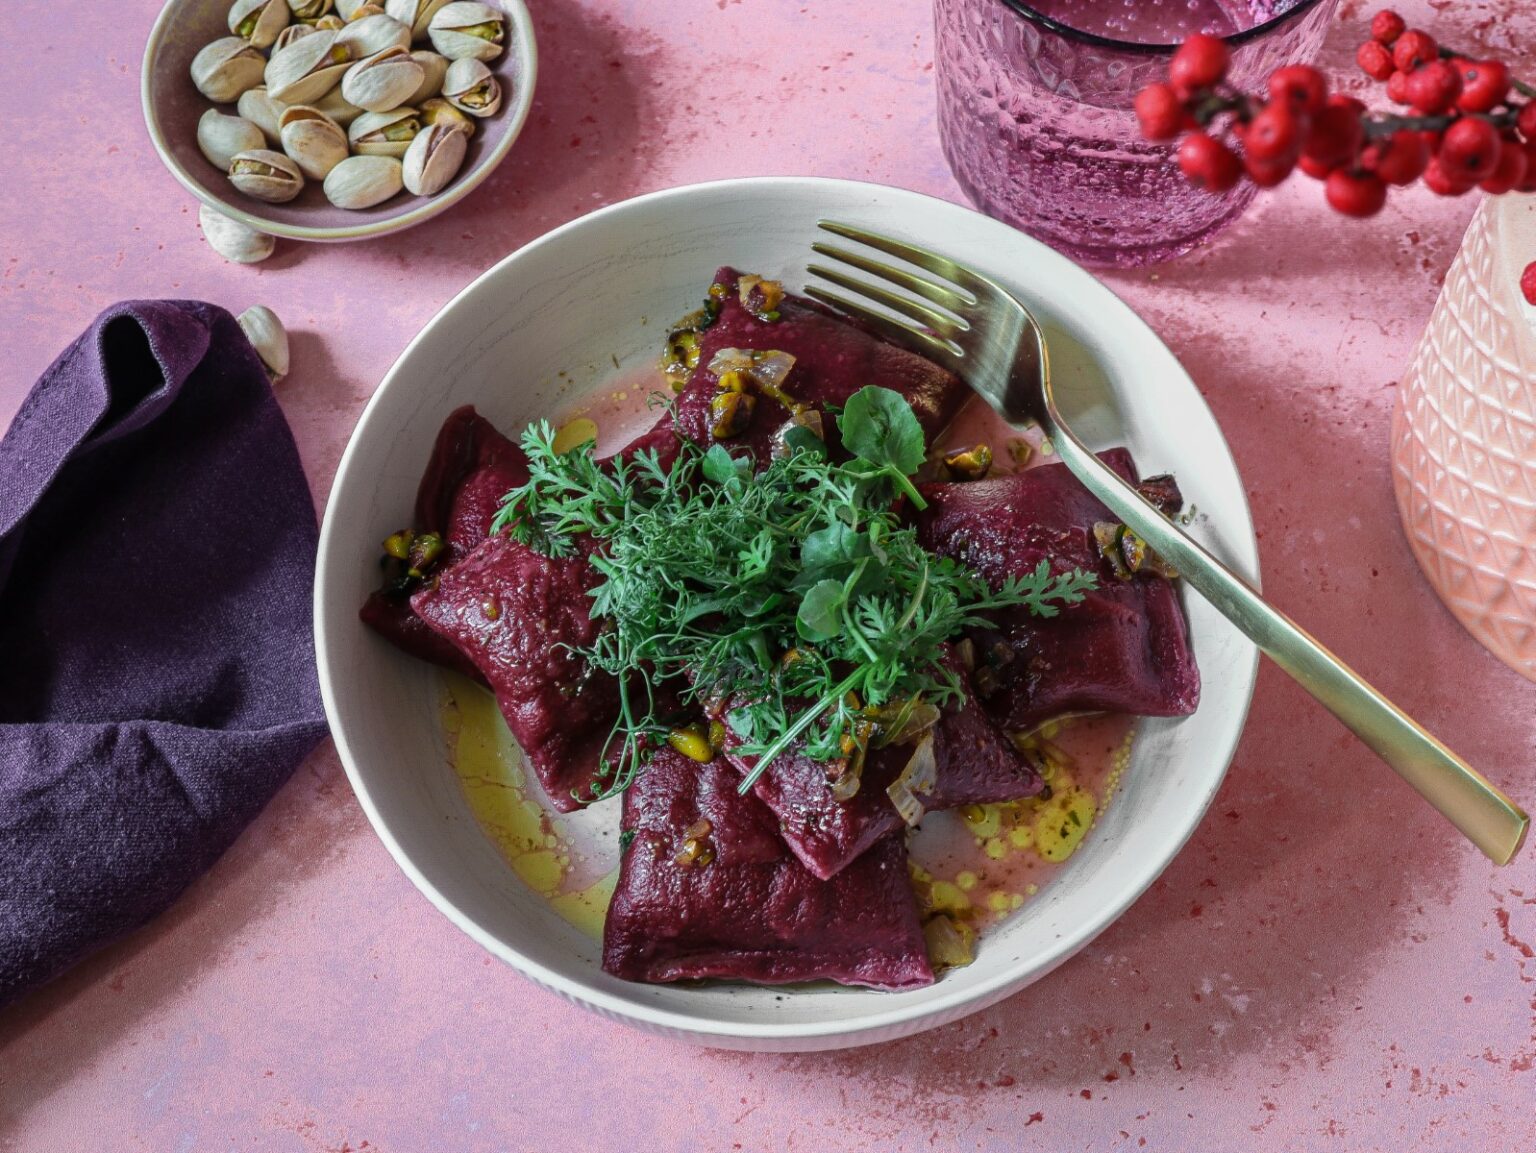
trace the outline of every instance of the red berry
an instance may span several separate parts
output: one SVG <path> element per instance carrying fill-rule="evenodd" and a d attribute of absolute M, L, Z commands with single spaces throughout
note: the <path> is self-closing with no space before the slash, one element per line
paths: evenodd
<path fill-rule="evenodd" d="M 1154 83 L 1140 90 L 1134 98 L 1134 108 L 1144 137 L 1153 141 L 1170 141 L 1178 135 L 1183 125 L 1184 111 L 1182 104 L 1171 86 L 1165 83 Z"/>
<path fill-rule="evenodd" d="M 1536 260 L 1525 266 L 1520 279 L 1520 288 L 1523 296 L 1529 304 L 1536 305 Z"/>
<path fill-rule="evenodd" d="M 1536 101 L 1531 101 L 1522 106 L 1517 116 L 1516 127 L 1522 137 L 1527 141 L 1536 140 Z"/>
<path fill-rule="evenodd" d="M 1324 107 L 1312 118 L 1311 127 L 1303 148 L 1303 155 L 1331 169 L 1354 158 L 1361 145 L 1363 104 L 1354 98 L 1336 94 L 1328 99 Z"/>
<path fill-rule="evenodd" d="M 1285 103 L 1273 102 L 1261 109 L 1248 124 L 1242 138 L 1246 155 L 1261 163 L 1271 163 L 1284 160 L 1293 163 L 1300 153 L 1307 130 L 1307 118 L 1294 112 Z"/>
<path fill-rule="evenodd" d="M 1423 173 L 1423 184 L 1437 195 L 1453 197 L 1462 195 L 1470 191 L 1475 185 L 1452 175 L 1445 170 L 1438 157 L 1431 157 Z"/>
<path fill-rule="evenodd" d="M 1169 78 L 1174 87 L 1182 92 L 1194 92 L 1213 87 L 1225 77 L 1230 61 L 1230 52 L 1226 43 L 1218 37 L 1204 33 L 1195 33 L 1186 39 L 1174 54 L 1169 67 Z"/>
<path fill-rule="evenodd" d="M 1511 84 L 1510 74 L 1506 65 L 1499 61 L 1477 61 L 1457 60 L 1456 65 L 1462 81 L 1462 90 L 1456 104 L 1464 112 L 1488 112 L 1505 101 Z"/>
<path fill-rule="evenodd" d="M 1387 81 L 1396 69 L 1391 52 L 1382 44 L 1374 40 L 1370 40 L 1361 44 L 1357 51 L 1356 60 L 1359 67 L 1369 76 L 1378 81 Z"/>
<path fill-rule="evenodd" d="M 1526 151 L 1518 142 L 1505 139 L 1500 151 L 1498 164 L 1492 176 L 1480 182 L 1479 187 L 1491 194 L 1503 194 L 1515 190 L 1525 180 L 1528 158 Z"/>
<path fill-rule="evenodd" d="M 1335 210 L 1345 215 L 1355 217 L 1367 217 L 1375 215 L 1384 207 L 1386 200 L 1386 185 L 1373 174 L 1340 168 L 1334 171 L 1328 176 L 1325 187 L 1325 195 L 1328 202 Z"/>
<path fill-rule="evenodd" d="M 1409 72 L 1422 65 L 1437 59 L 1438 47 L 1433 38 L 1423 31 L 1416 29 L 1410 29 L 1397 38 L 1392 49 L 1394 63 L 1399 70 Z"/>
<path fill-rule="evenodd" d="M 1370 27 L 1371 34 L 1374 40 L 1384 45 L 1390 45 L 1406 31 L 1406 23 L 1402 17 L 1392 10 L 1384 9 L 1376 13 L 1372 19 Z"/>
<path fill-rule="evenodd" d="M 1430 159 L 1431 150 L 1422 133 L 1411 130 L 1401 130 L 1386 139 L 1374 142 L 1362 155 L 1362 164 L 1373 171 L 1387 184 L 1405 186 L 1412 183 L 1422 175 Z"/>
<path fill-rule="evenodd" d="M 1316 68 L 1306 65 L 1288 65 L 1273 71 L 1268 82 L 1268 90 L 1273 100 L 1287 104 L 1294 111 L 1313 114 L 1322 108 L 1327 96 L 1327 83 L 1322 73 Z"/>
<path fill-rule="evenodd" d="M 1409 74 L 1404 88 L 1411 104 L 1424 115 L 1439 115 L 1449 110 L 1456 102 L 1462 91 L 1461 73 L 1450 62 L 1437 59 L 1421 66 Z"/>
<path fill-rule="evenodd" d="M 1325 180 L 1328 176 L 1338 165 L 1323 163 L 1303 155 L 1297 164 L 1298 168 L 1307 175 L 1317 180 Z"/>
<path fill-rule="evenodd" d="M 1178 150 L 1178 162 L 1181 170 L 1193 185 L 1214 192 L 1224 191 L 1233 187 L 1241 177 L 1243 170 L 1238 156 L 1225 145 L 1203 132 L 1194 132 L 1185 137 Z"/>
<path fill-rule="evenodd" d="M 1244 159 L 1244 167 L 1249 179 L 1259 188 L 1271 188 L 1283 182 L 1292 172 L 1296 166 L 1296 160 L 1292 158 L 1285 158 L 1269 161 L 1259 160 L 1250 155 Z"/>
<path fill-rule="evenodd" d="M 1386 95 L 1394 102 L 1400 104 L 1406 104 L 1410 102 L 1407 88 L 1409 73 L 1395 70 L 1388 78 L 1386 86 Z"/>
<path fill-rule="evenodd" d="M 1471 117 L 1464 117 L 1457 120 L 1446 129 L 1437 152 L 1436 159 L 1449 177 L 1472 184 L 1488 178 L 1493 174 L 1498 164 L 1501 147 L 1498 131 L 1487 121 Z"/>

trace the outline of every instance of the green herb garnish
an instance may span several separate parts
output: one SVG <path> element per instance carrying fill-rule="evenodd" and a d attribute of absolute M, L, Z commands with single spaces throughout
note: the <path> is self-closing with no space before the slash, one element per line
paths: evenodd
<path fill-rule="evenodd" d="M 1096 585 L 1094 575 L 1076 570 L 1053 574 L 1048 563 L 995 589 L 955 560 L 926 552 L 892 506 L 898 496 L 925 507 L 910 478 L 925 460 L 924 436 L 911 407 L 895 391 L 870 386 L 853 395 L 837 418 L 842 443 L 854 459 L 835 463 L 821 440 L 805 428 L 785 438 L 784 451 L 754 475 L 752 459 L 685 441 L 670 469 L 652 451 L 598 465 L 590 442 L 562 454 L 553 450 L 555 431 L 546 421 L 529 427 L 520 440 L 530 466 L 530 481 L 507 495 L 492 528 L 551 556 L 573 555 L 581 533 L 603 542 L 590 561 L 603 580 L 592 592 L 591 616 L 611 623 L 581 656 L 620 682 L 621 716 L 612 736 L 621 746 L 599 795 L 623 791 L 665 730 L 651 686 L 662 679 L 686 678 L 693 702 L 726 704 L 743 754 L 759 758 L 742 791 L 796 738 L 814 760 L 833 760 L 847 752 L 845 738 L 869 728 L 869 717 L 894 701 L 949 705 L 963 694 L 957 676 L 942 663 L 943 645 L 991 611 L 1021 605 L 1040 616 L 1052 616 Z"/>

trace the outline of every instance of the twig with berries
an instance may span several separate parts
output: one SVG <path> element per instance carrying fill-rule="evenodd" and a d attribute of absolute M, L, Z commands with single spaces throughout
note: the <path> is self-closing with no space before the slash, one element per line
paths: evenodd
<path fill-rule="evenodd" d="M 1409 113 L 1371 112 L 1355 97 L 1329 92 L 1325 76 L 1310 65 L 1287 65 L 1269 75 L 1266 97 L 1243 93 L 1226 82 L 1231 56 L 1224 40 L 1198 33 L 1185 40 L 1171 59 L 1168 82 L 1149 85 L 1136 94 L 1135 109 L 1144 136 L 1153 141 L 1180 141 L 1176 159 L 1190 182 L 1213 192 L 1227 191 L 1245 178 L 1262 188 L 1276 186 L 1297 169 L 1324 182 L 1327 202 L 1342 214 L 1366 218 L 1383 209 L 1389 185 L 1404 186 L 1419 180 L 1438 195 L 1459 196 L 1478 186 L 1493 194 L 1536 189 L 1536 88 L 1513 78 L 1504 62 L 1468 58 L 1438 45 L 1428 33 L 1408 27 L 1398 14 L 1386 9 L 1373 16 L 1370 38 L 1358 48 L 1357 62 L 1370 78 L 1385 83 L 1387 96 Z"/>

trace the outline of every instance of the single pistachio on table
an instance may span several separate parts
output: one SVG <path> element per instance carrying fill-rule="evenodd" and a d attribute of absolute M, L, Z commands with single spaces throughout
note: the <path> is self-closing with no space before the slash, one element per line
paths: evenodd
<path fill-rule="evenodd" d="M 245 264 L 257 263 L 269 257 L 275 249 L 275 238 L 246 226 L 203 204 L 199 210 L 199 226 L 211 249 L 224 258 L 233 262 Z"/>
<path fill-rule="evenodd" d="M 312 22 L 322 17 L 332 9 L 332 0 L 286 0 L 295 20 Z"/>
<path fill-rule="evenodd" d="M 237 104 L 237 111 L 240 117 L 256 125 L 264 136 L 268 145 L 275 147 L 280 146 L 280 131 L 278 120 L 285 106 L 269 96 L 264 86 L 258 86 L 241 94 Z M 220 167 L 227 168 L 227 164 Z"/>
<path fill-rule="evenodd" d="M 284 104 L 314 103 L 339 83 L 352 62 L 344 47 L 336 47 L 336 33 L 317 31 L 274 53 L 265 68 L 265 85 L 270 97 Z"/>
<path fill-rule="evenodd" d="M 215 108 L 209 108 L 198 121 L 196 136 L 198 147 L 208 161 L 221 171 L 227 171 L 235 154 L 247 150 L 264 148 L 266 141 L 261 128 L 247 119 L 226 114 Z"/>
<path fill-rule="evenodd" d="M 436 97 L 420 103 L 420 115 L 423 126 L 441 123 L 459 127 L 465 133 L 467 138 L 472 138 L 476 129 L 475 121 L 442 97 Z"/>
<path fill-rule="evenodd" d="M 413 37 L 418 40 L 426 38 L 430 22 L 437 12 L 447 4 L 450 0 L 385 0 L 385 10 L 389 15 L 411 27 Z"/>
<path fill-rule="evenodd" d="M 402 161 L 402 178 L 405 188 L 417 196 L 434 196 L 450 183 L 463 164 L 467 148 L 468 136 L 457 127 L 439 123 L 427 127 L 413 139 Z"/>
<path fill-rule="evenodd" d="M 409 52 L 411 43 L 411 34 L 408 26 L 384 14 L 378 14 L 365 17 L 346 24 L 337 35 L 337 46 L 345 48 L 352 60 L 362 60 L 394 47 L 399 47 Z"/>
<path fill-rule="evenodd" d="M 455 61 L 449 66 L 443 82 L 443 96 L 455 107 L 469 115 L 482 118 L 494 115 L 500 108 L 502 101 L 501 85 L 488 66 L 482 61 L 472 57 L 464 57 Z"/>
<path fill-rule="evenodd" d="M 311 106 L 295 105 L 284 110 L 279 122 L 283 150 L 299 167 L 305 177 L 314 180 L 323 180 L 335 166 L 349 156 L 348 134 L 335 122 Z"/>
<path fill-rule="evenodd" d="M 200 93 L 214 103 L 232 103 L 245 91 L 260 84 L 266 63 L 262 53 L 241 37 L 230 36 L 217 39 L 200 50 L 193 59 L 190 68 L 192 80 Z"/>
<path fill-rule="evenodd" d="M 230 182 L 242 193 L 269 203 L 284 203 L 295 198 L 304 186 L 304 176 L 294 161 L 282 153 L 264 149 L 254 149 L 235 154 L 228 171 Z"/>
<path fill-rule="evenodd" d="M 386 111 L 404 104 L 420 85 L 424 74 L 422 68 L 403 47 L 391 47 L 353 65 L 341 81 L 341 90 L 344 98 L 367 111 Z"/>
<path fill-rule="evenodd" d="M 432 43 L 438 52 L 451 59 L 470 57 L 488 61 L 501 54 L 505 37 L 505 13 L 488 5 L 468 0 L 455 0 L 440 9 L 430 20 L 428 32 Z"/>
<path fill-rule="evenodd" d="M 275 383 L 287 374 L 290 366 L 290 351 L 288 334 L 281 321 L 271 309 L 258 304 L 248 309 L 235 319 L 260 358 L 271 382 Z"/>
<path fill-rule="evenodd" d="M 340 125 L 345 128 L 365 111 L 346 100 L 339 88 L 334 88 L 319 99 L 311 102 L 310 106 L 323 113 Z"/>
<path fill-rule="evenodd" d="M 228 14 L 228 27 L 231 33 L 248 41 L 258 49 L 270 48 L 277 37 L 290 22 L 291 13 L 286 0 L 234 0 Z"/>
<path fill-rule="evenodd" d="M 325 179 L 323 187 L 326 197 L 337 207 L 356 210 L 372 207 L 389 199 L 400 191 L 403 185 L 403 177 L 401 161 L 392 157 L 373 155 L 354 155 L 339 163 Z"/>
<path fill-rule="evenodd" d="M 418 49 L 411 52 L 411 57 L 423 68 L 423 80 L 415 92 L 405 100 L 407 104 L 416 105 L 441 93 L 443 84 L 450 62 L 444 57 L 434 51 Z"/>
<path fill-rule="evenodd" d="M 348 137 L 352 150 L 359 155 L 381 155 L 402 158 L 421 129 L 420 113 L 415 107 L 404 106 L 384 112 L 365 112 L 348 127 Z"/>
<path fill-rule="evenodd" d="M 279 33 L 271 47 L 271 51 L 273 55 L 289 46 L 294 42 L 315 33 L 317 29 L 312 25 L 300 22 L 289 24 Z"/>
<path fill-rule="evenodd" d="M 334 13 L 328 13 L 315 21 L 314 26 L 317 31 L 324 31 L 339 32 L 346 26 L 346 22 L 340 17 Z"/>

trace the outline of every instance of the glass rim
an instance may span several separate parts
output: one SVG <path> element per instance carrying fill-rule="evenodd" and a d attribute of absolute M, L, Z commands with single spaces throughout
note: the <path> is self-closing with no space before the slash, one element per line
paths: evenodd
<path fill-rule="evenodd" d="M 1018 16 L 1067 39 L 1090 45 L 1112 49 L 1127 53 L 1145 55 L 1170 55 L 1180 46 L 1176 43 L 1153 44 L 1121 40 L 1081 30 L 1036 10 L 1022 0 L 999 0 Z M 1228 44 L 1237 47 L 1263 37 L 1318 6 L 1324 0 L 1301 0 L 1294 7 L 1262 23 L 1221 38 Z"/>

